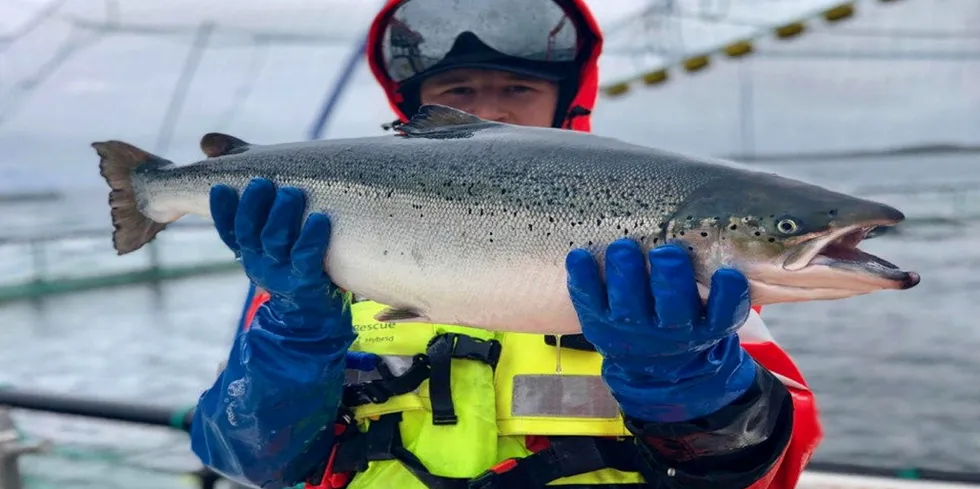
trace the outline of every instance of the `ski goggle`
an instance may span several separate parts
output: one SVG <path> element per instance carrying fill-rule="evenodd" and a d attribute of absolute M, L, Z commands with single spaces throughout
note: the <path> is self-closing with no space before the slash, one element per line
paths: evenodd
<path fill-rule="evenodd" d="M 382 53 L 389 77 L 396 82 L 401 82 L 428 70 L 445 59 L 453 48 L 461 34 L 469 32 L 488 47 L 506 56 L 532 62 L 569 62 L 575 60 L 580 43 L 576 24 L 563 8 L 552 0 L 406 0 L 395 8 L 387 23 L 382 40 Z"/>

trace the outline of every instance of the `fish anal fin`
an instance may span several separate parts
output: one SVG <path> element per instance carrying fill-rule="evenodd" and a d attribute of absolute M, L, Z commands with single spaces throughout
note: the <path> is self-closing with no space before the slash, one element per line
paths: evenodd
<path fill-rule="evenodd" d="M 222 133 L 212 132 L 204 135 L 200 142 L 200 146 L 205 155 L 211 158 L 244 152 L 250 147 L 249 143 L 233 136 Z"/>
<path fill-rule="evenodd" d="M 406 136 L 415 137 L 438 138 L 453 138 L 468 137 L 475 130 L 493 125 L 498 123 L 483 119 L 469 113 L 447 106 L 435 104 L 427 104 L 421 106 L 409 121 L 396 127 L 396 130 Z"/>
<path fill-rule="evenodd" d="M 398 307 L 388 307 L 374 315 L 374 319 L 380 322 L 394 323 L 403 322 L 407 322 L 424 318 L 423 312 L 409 307 L 404 308 Z"/>

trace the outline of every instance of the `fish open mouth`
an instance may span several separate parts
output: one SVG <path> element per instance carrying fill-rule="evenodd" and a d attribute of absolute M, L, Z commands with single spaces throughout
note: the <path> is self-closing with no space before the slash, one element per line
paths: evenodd
<path fill-rule="evenodd" d="M 863 275 L 870 279 L 891 282 L 895 288 L 908 289 L 920 283 L 920 275 L 914 272 L 905 271 L 888 261 L 859 249 L 858 245 L 873 232 L 880 232 L 880 227 L 887 227 L 895 223 L 875 223 L 873 224 L 862 224 L 843 227 L 813 238 L 798 245 L 784 262 L 783 268 L 789 271 L 799 271 L 811 266 L 823 266 Z"/>

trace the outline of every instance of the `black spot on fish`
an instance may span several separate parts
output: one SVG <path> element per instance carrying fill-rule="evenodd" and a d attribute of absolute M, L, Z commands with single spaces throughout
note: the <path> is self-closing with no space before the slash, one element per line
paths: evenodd
<path fill-rule="evenodd" d="M 729 227 L 730 230 L 735 230 L 737 229 L 737 225 L 735 224 L 731 224 Z"/>
<path fill-rule="evenodd" d="M 707 237 L 708 235 L 708 233 L 703 231 L 699 234 L 703 237 Z"/>

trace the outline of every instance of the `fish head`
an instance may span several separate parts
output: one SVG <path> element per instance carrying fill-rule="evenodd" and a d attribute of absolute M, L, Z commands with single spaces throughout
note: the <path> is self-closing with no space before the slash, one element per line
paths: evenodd
<path fill-rule="evenodd" d="M 916 286 L 921 279 L 917 273 L 903 270 L 888 261 L 859 249 L 859 244 L 882 227 L 893 226 L 904 220 L 904 214 L 893 206 L 840 193 L 818 186 L 770 174 L 753 172 L 732 175 L 702 186 L 682 203 L 665 228 L 665 241 L 683 245 L 692 253 L 698 280 L 703 296 L 707 295 L 711 274 L 720 268 L 736 268 L 748 278 L 752 305 L 845 298 L 888 289 L 907 289 Z"/>

